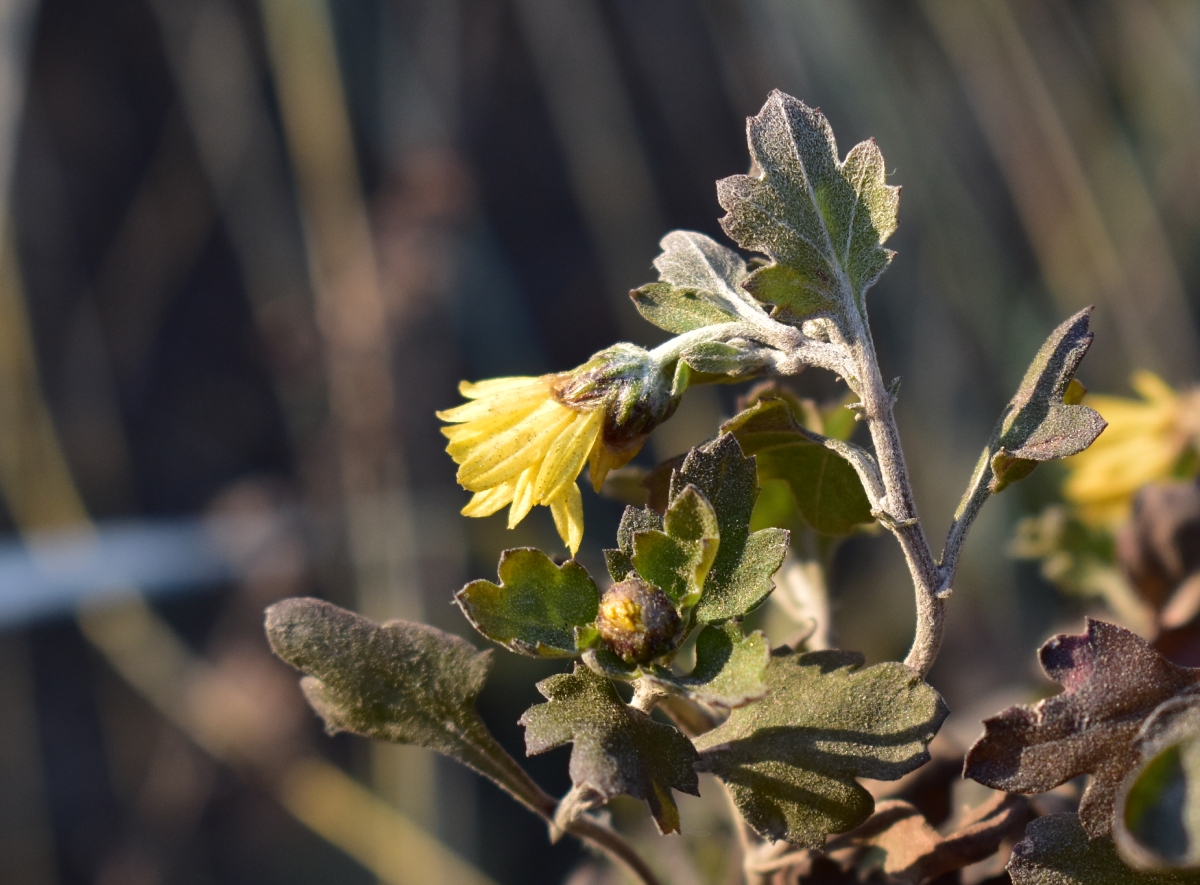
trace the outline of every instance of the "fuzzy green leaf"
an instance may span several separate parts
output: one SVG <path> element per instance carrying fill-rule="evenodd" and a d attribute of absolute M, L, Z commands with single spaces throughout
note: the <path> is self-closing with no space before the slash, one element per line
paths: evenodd
<path fill-rule="evenodd" d="M 752 375 L 765 365 L 762 358 L 764 351 L 760 345 L 748 342 L 730 343 L 715 341 L 702 341 L 685 348 L 679 357 L 696 371 L 709 376 L 731 376 L 735 378 Z"/>
<path fill-rule="evenodd" d="M 665 592 L 682 611 L 691 608 L 700 597 L 702 587 L 719 549 L 719 527 L 717 517 L 712 507 L 698 489 L 688 485 L 672 501 L 665 515 L 664 524 L 665 531 L 650 530 L 634 534 L 632 564 L 639 575 Z"/>
<path fill-rule="evenodd" d="M 484 580 L 471 581 L 456 594 L 455 600 L 471 624 L 486 637 L 515 652 L 534 657 L 568 657 L 576 655 L 575 628 L 591 623 L 598 616 L 599 592 L 587 572 L 577 561 L 569 560 L 560 567 L 541 551 L 534 548 L 518 548 L 502 552 L 498 568 L 499 584 Z"/>
<path fill-rule="evenodd" d="M 770 691 L 762 701 L 734 710 L 726 722 L 697 739 L 702 769 L 713 772 L 727 784 L 746 822 L 767 839 L 784 839 L 798 847 L 821 848 L 827 834 L 848 830 L 868 819 L 874 804 L 870 794 L 856 781 L 856 777 L 894 780 L 929 760 L 927 747 L 949 712 L 938 693 L 900 663 L 883 663 L 864 669 L 862 656 L 852 652 L 827 651 L 799 654 L 786 649 L 773 655 L 765 678 Z"/>
<path fill-rule="evenodd" d="M 492 737 L 475 710 L 475 700 L 484 685 L 491 661 L 491 651 L 479 652 L 465 640 L 423 624 L 393 621 L 381 625 L 319 599 L 286 599 L 266 609 L 266 633 L 275 654 L 306 675 L 300 683 L 306 697 L 331 733 L 345 731 L 383 740 L 429 748 L 453 758 L 492 778 L 519 797 L 527 792 L 528 778 Z"/>
<path fill-rule="evenodd" d="M 763 697 L 767 692 L 765 676 L 770 659 L 770 644 L 759 630 L 745 636 L 737 622 L 731 621 L 724 624 L 707 626 L 699 633 L 696 642 L 696 662 L 689 676 L 677 676 L 659 667 L 645 677 L 666 689 L 698 702 L 725 708 L 735 708 Z"/>
<path fill-rule="evenodd" d="M 1200 868 L 1200 695 L 1186 694 L 1171 699 L 1160 705 L 1142 727 L 1134 743 L 1141 756 L 1141 764 L 1125 781 L 1119 794 L 1114 819 L 1114 837 L 1124 859 L 1134 866 L 1144 868 L 1179 867 Z"/>
<path fill-rule="evenodd" d="M 704 326 L 737 320 L 740 310 L 761 310 L 740 286 L 749 275 L 745 262 L 737 253 L 702 234 L 688 231 L 672 231 L 659 243 L 663 251 L 653 262 L 659 272 L 660 282 L 646 285 L 632 292 L 631 296 L 640 313 L 653 324 L 677 335 Z M 709 371 L 695 366 L 700 371 Z"/>
<path fill-rule="evenodd" d="M 1139 873 L 1123 864 L 1111 839 L 1106 837 L 1090 839 L 1076 814 L 1053 814 L 1031 821 L 1027 826 L 1024 838 L 1015 845 L 1007 869 L 1015 885 L 1195 885 L 1200 882 L 1200 874 L 1183 872 Z"/>
<path fill-rule="evenodd" d="M 764 529 L 751 534 L 749 530 L 750 520 L 758 493 L 757 474 L 754 460 L 744 456 L 735 438 L 730 434 L 724 434 L 717 439 L 691 451 L 672 476 L 670 497 L 673 501 L 688 484 L 694 485 L 712 505 L 718 519 L 720 542 L 716 557 L 704 583 L 703 594 L 695 609 L 695 617 L 702 623 L 714 623 L 741 616 L 761 603 L 773 590 L 772 575 L 779 569 L 787 550 L 788 532 L 780 529 Z"/>
<path fill-rule="evenodd" d="M 889 265 L 893 253 L 881 246 L 895 229 L 899 189 L 886 184 L 883 157 L 873 140 L 859 144 L 840 162 L 834 135 L 824 115 L 793 98 L 775 90 L 758 115 L 748 120 L 747 132 L 753 172 L 718 181 L 718 200 L 728 213 L 721 221 L 723 228 L 741 247 L 767 254 L 774 263 L 755 272 L 744 287 L 760 301 L 775 306 L 774 315 L 793 322 L 819 312 L 848 313 L 856 309 L 865 315 L 865 293 Z"/>
<path fill-rule="evenodd" d="M 821 535 L 845 535 L 858 526 L 873 521 L 870 504 L 857 473 L 847 460 L 830 445 L 849 449 L 850 444 L 821 436 L 806 429 L 797 420 L 784 399 L 764 398 L 721 426 L 721 431 L 734 434 L 745 453 L 756 456 L 759 480 L 780 479 L 788 483 L 802 518 Z"/>
<path fill-rule="evenodd" d="M 698 796 L 698 779 L 693 766 L 699 757 L 689 739 L 676 729 L 658 722 L 623 703 L 608 680 L 577 664 L 573 673 L 553 676 L 538 683 L 537 688 L 549 701 L 526 710 L 519 723 L 526 728 L 526 747 L 529 755 L 539 754 L 571 742 L 573 746 L 568 770 L 575 786 L 592 790 L 606 801 L 621 793 L 646 800 L 662 833 L 679 831 L 678 812 L 671 789 Z"/>
<path fill-rule="evenodd" d="M 1141 755 L 1135 741 L 1141 727 L 1161 703 L 1200 684 L 1200 669 L 1180 667 L 1163 658 L 1146 640 L 1118 626 L 1088 618 L 1084 635 L 1058 635 L 1043 645 L 1039 654 L 1043 670 L 1065 690 L 1032 706 L 1014 706 L 984 721 L 985 733 L 968 751 L 963 774 L 995 789 L 1024 793 L 1045 792 L 1083 773 L 1092 775 L 1079 806 L 1079 816 L 1090 837 L 1110 835 L 1117 791 L 1125 777 L 1137 764 Z"/>
<path fill-rule="evenodd" d="M 1086 406 L 1066 401 L 1077 399 L 1071 386 L 1076 372 L 1094 337 L 1089 330 L 1090 308 L 1086 308 L 1064 322 L 1050 335 L 1033 360 L 1017 392 L 1002 416 L 986 449 L 991 475 L 987 482 L 991 493 L 999 492 L 1012 482 L 1029 474 L 1038 463 L 1076 454 L 1089 446 L 1105 428 L 1106 423 L 1098 413 Z"/>
<path fill-rule="evenodd" d="M 643 532 L 661 530 L 663 526 L 663 519 L 658 512 L 646 507 L 627 506 L 624 512 L 617 531 L 617 549 L 604 549 L 606 566 L 613 581 L 620 582 L 634 569 L 632 558 L 634 554 L 633 539 L 636 534 Z"/>

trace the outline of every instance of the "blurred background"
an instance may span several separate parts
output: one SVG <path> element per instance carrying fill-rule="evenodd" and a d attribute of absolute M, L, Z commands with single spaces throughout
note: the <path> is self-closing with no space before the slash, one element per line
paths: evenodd
<path fill-rule="evenodd" d="M 673 227 L 720 235 L 714 179 L 747 170 L 743 123 L 776 87 L 826 111 L 843 151 L 873 135 L 903 191 L 895 263 L 869 297 L 884 374 L 904 376 L 897 412 L 927 532 L 940 539 L 983 442 L 1043 337 L 1066 315 L 1094 303 L 1096 342 L 1080 375 L 1090 389 L 1124 394 L 1134 368 L 1152 369 L 1177 387 L 1196 381 L 1200 222 L 1200 5 L 1186 0 L 910 0 L 1 0 L 0 5 L 0 724 L 0 881 L 31 885 L 203 883 L 546 883 L 563 881 L 583 855 L 569 840 L 549 847 L 544 826 L 489 784 L 428 753 L 321 734 L 288 669 L 270 656 L 261 632 L 262 608 L 285 595 L 320 595 L 376 619 L 410 617 L 468 636 L 450 595 L 471 577 L 492 577 L 500 548 L 560 545 L 544 508 L 509 533 L 501 516 L 468 522 L 433 410 L 456 404 L 458 380 L 569 369 L 617 339 L 651 345 L 663 335 L 638 318 L 625 293 L 652 278 L 658 239 Z M 982 716 L 1045 689 L 1032 652 L 1053 629 L 1078 627 L 1087 603 L 1062 596 L 1008 549 L 1015 521 L 1055 498 L 1062 474 L 1046 467 L 990 504 L 968 542 L 933 683 L 948 699 L 950 740 L 972 741 Z M 904 655 L 914 626 L 911 588 L 895 543 L 883 536 L 854 538 L 841 548 L 831 576 L 834 638 L 876 661 Z M 480 711 L 502 741 L 522 756 L 517 716 L 537 698 L 532 682 L 562 667 L 499 653 Z M 705 440 L 733 410 L 737 389 L 694 389 L 641 457 L 649 465 Z M 597 574 L 621 506 L 586 493 L 585 564 Z M 687 836 L 662 850 L 719 850 L 725 826 L 698 800 L 683 799 Z M 552 793 L 567 789 L 565 749 L 530 761 L 531 772 Z M 794 383 L 805 396 L 836 397 L 833 382 L 812 370 Z"/>

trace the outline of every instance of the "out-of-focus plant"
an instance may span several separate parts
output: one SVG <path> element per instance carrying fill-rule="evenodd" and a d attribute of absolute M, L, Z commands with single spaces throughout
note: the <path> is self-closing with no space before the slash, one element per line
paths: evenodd
<path fill-rule="evenodd" d="M 625 511 L 599 581 L 578 562 L 522 547 L 501 553 L 497 581 L 473 580 L 454 597 L 475 630 L 512 653 L 574 662 L 536 686 L 545 699 L 521 716 L 529 755 L 571 744 L 569 792 L 551 798 L 493 738 L 474 709 L 492 655 L 431 627 L 401 621 L 378 625 L 320 600 L 290 599 L 267 610 L 267 633 L 275 651 L 303 673 L 302 689 L 328 728 L 437 749 L 490 778 L 549 824 L 551 839 L 569 833 L 601 849 L 644 882 L 657 882 L 658 857 L 639 853 L 595 811 L 620 794 L 644 800 L 663 835 L 682 827 L 673 792 L 698 794 L 700 772 L 711 773 L 727 792 L 742 835 L 747 882 L 924 882 L 950 875 L 1012 843 L 1033 812 L 1020 796 L 999 794 L 955 825 L 936 830 L 920 809 L 899 798 L 878 805 L 858 779 L 895 780 L 923 765 L 948 709 L 924 678 L 939 653 L 956 566 L 968 529 L 986 501 L 1045 461 L 1078 454 L 1106 427 L 1073 377 L 1092 340 L 1087 309 L 1061 323 L 1040 349 L 980 457 L 938 559 L 917 515 L 893 411 L 899 382 L 885 383 L 872 342 L 865 295 L 894 257 L 883 245 L 896 227 L 899 190 L 886 182 L 883 156 L 870 140 L 841 157 L 825 117 L 778 91 L 747 124 L 752 170 L 717 183 L 724 230 L 752 259 L 695 232 L 670 232 L 655 263 L 660 279 L 631 293 L 641 315 L 673 336 L 652 351 L 619 343 L 572 370 L 536 378 L 494 379 L 461 386 L 466 403 L 440 413 L 461 484 L 474 494 L 462 513 L 481 518 L 507 507 L 511 527 L 538 505 L 549 506 L 563 542 L 574 556 L 583 537 L 581 471 L 588 465 L 593 488 L 639 497 Z M 1114 625 L 1092 622 L 1085 637 L 1060 637 L 1043 648 L 1043 664 L 1066 691 L 1036 709 L 1014 708 L 993 719 L 968 759 L 967 775 L 1014 793 L 1045 790 L 1084 772 L 1094 777 L 1078 814 L 1037 820 L 1015 850 L 1009 868 L 1016 882 L 1138 881 L 1126 863 L 1155 867 L 1195 863 L 1190 844 L 1154 838 L 1154 822 L 1179 811 L 1171 802 L 1196 757 L 1190 700 L 1197 672 L 1169 664 L 1143 641 Z M 916 596 L 917 632 L 906 660 L 865 666 L 863 656 L 813 642 L 775 648 L 743 620 L 782 583 L 824 584 L 822 565 L 839 539 L 873 523 L 894 534 L 905 556 Z M 846 403 L 823 409 L 769 382 L 756 387 L 710 442 L 649 473 L 621 470 L 694 385 L 792 376 L 808 366 L 833 372 L 852 392 Z M 1148 409 L 1171 410 L 1173 433 L 1183 426 L 1179 403 L 1148 382 Z M 1077 492 L 1109 508 L 1108 479 L 1080 480 Z M 849 441 L 858 421 L 868 430 L 870 449 Z M 1172 470 L 1190 443 L 1173 442 Z"/>

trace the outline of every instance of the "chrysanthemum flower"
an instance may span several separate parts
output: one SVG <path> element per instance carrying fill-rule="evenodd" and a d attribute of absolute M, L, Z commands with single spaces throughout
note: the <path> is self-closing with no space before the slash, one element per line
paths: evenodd
<path fill-rule="evenodd" d="M 460 391 L 470 402 L 436 414 L 453 425 L 442 430 L 450 440 L 447 451 L 459 466 L 457 481 L 474 495 L 461 513 L 474 517 L 487 516 L 509 506 L 508 527 L 514 528 L 536 504 L 550 507 L 558 533 L 573 555 L 578 551 L 583 532 L 582 497 L 576 481 L 585 463 L 590 461 L 593 486 L 598 490 L 608 471 L 627 463 L 640 449 L 651 428 L 671 414 L 678 401 L 660 381 L 658 367 L 644 350 L 627 344 L 601 352 L 585 365 L 571 372 L 534 377 L 512 377 L 460 384 Z"/>
<path fill-rule="evenodd" d="M 1177 392 L 1156 375 L 1147 371 L 1138 371 L 1130 381 L 1140 399 L 1090 394 L 1085 401 L 1109 423 L 1106 431 L 1085 451 L 1065 461 L 1070 472 L 1063 489 L 1065 498 L 1073 504 L 1080 518 L 1091 525 L 1117 525 L 1128 518 L 1133 497 L 1143 485 L 1188 473 L 1188 462 L 1194 462 L 1200 437 L 1200 390 Z"/>

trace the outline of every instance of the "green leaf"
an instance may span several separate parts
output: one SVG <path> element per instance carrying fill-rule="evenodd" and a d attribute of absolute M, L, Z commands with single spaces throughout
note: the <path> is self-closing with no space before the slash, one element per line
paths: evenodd
<path fill-rule="evenodd" d="M 1118 797 L 1114 823 L 1114 838 L 1124 859 L 1135 867 L 1148 868 L 1177 867 L 1200 868 L 1200 696 L 1192 694 L 1173 698 L 1160 705 L 1145 723 L 1134 742 L 1141 755 L 1141 764 L 1125 782 Z"/>
<path fill-rule="evenodd" d="M 781 479 L 788 483 L 802 518 L 816 531 L 825 535 L 844 535 L 860 525 L 872 522 L 871 506 L 858 475 L 848 461 L 830 446 L 849 447 L 848 443 L 832 440 L 809 431 L 800 424 L 784 399 L 764 398 L 722 425 L 721 431 L 734 434 L 745 453 L 756 456 L 759 480 Z"/>
<path fill-rule="evenodd" d="M 825 117 L 796 99 L 775 90 L 758 115 L 748 121 L 748 142 L 753 164 L 752 175 L 738 175 L 718 182 L 718 200 L 728 213 L 721 221 L 724 230 L 742 247 L 769 255 L 774 263 L 753 273 L 744 287 L 760 301 L 776 306 L 773 314 L 793 323 L 819 312 L 865 314 L 865 293 L 887 267 L 894 253 L 881 246 L 895 229 L 899 189 L 886 184 L 883 157 L 873 140 L 858 144 L 840 163 L 834 135 Z"/>
<path fill-rule="evenodd" d="M 744 456 L 735 438 L 730 434 L 724 434 L 717 439 L 691 451 L 672 476 L 670 497 L 673 501 L 688 484 L 694 485 L 712 506 L 717 515 L 720 543 L 716 557 L 704 583 L 703 594 L 695 609 L 695 617 L 702 623 L 713 623 L 741 616 L 761 603 L 773 589 L 772 576 L 779 568 L 787 551 L 788 532 L 780 529 L 766 529 L 750 534 L 749 525 L 758 491 L 755 461 Z"/>
<path fill-rule="evenodd" d="M 993 788 L 1022 793 L 1045 792 L 1082 774 L 1091 774 L 1078 813 L 1089 835 L 1096 838 L 1110 834 L 1115 802 L 1120 784 L 1141 758 L 1135 740 L 1141 727 L 1161 703 L 1200 684 L 1200 669 L 1180 667 L 1163 658 L 1146 640 L 1118 626 L 1088 618 L 1084 635 L 1056 635 L 1042 647 L 1039 654 L 1043 669 L 1051 679 L 1064 687 L 1064 692 L 1033 705 L 1014 706 L 984 721 L 985 732 L 965 756 L 964 775 Z"/>
<path fill-rule="evenodd" d="M 827 834 L 849 830 L 868 818 L 875 803 L 855 777 L 895 780 L 929 760 L 927 746 L 949 712 L 938 693 L 900 663 L 883 663 L 864 669 L 862 656 L 852 652 L 826 651 L 798 654 L 786 649 L 773 654 L 765 677 L 770 692 L 759 702 L 734 710 L 726 722 L 701 736 L 695 744 L 701 752 L 701 769 L 713 772 L 727 784 L 741 813 L 755 830 L 767 839 L 784 839 L 798 847 L 820 849 Z"/>
<path fill-rule="evenodd" d="M 491 662 L 491 651 L 479 652 L 465 640 L 426 625 L 401 621 L 378 624 L 322 600 L 297 598 L 284 600 L 267 609 L 265 629 L 272 648 L 278 656 L 306 675 L 300 683 L 305 695 L 330 732 L 345 731 L 392 742 L 426 747 L 454 758 L 497 782 L 523 801 L 538 790 L 520 768 L 496 742 L 475 711 L 475 700 L 483 687 Z"/>
<path fill-rule="evenodd" d="M 617 531 L 618 548 L 604 550 L 606 566 L 613 581 L 620 582 L 634 569 L 632 558 L 634 553 L 633 539 L 636 534 L 647 531 L 661 530 L 663 526 L 662 516 L 648 507 L 642 508 L 627 505 Z"/>
<path fill-rule="evenodd" d="M 1050 335 L 1033 360 L 1017 392 L 1003 414 L 985 451 L 991 476 L 987 480 L 988 490 L 995 494 L 1011 483 L 1029 474 L 1038 463 L 1076 454 L 1089 446 L 1105 428 L 1106 423 L 1098 413 L 1086 406 L 1065 402 L 1076 372 L 1094 337 L 1088 328 L 1092 308 L 1086 308 L 1064 322 Z"/>
<path fill-rule="evenodd" d="M 651 323 L 672 333 L 679 334 L 709 325 L 737 320 L 740 310 L 762 310 L 740 287 L 749 275 L 746 264 L 737 253 L 702 234 L 688 231 L 672 231 L 660 243 L 663 252 L 653 261 L 662 282 L 649 284 L 632 292 L 631 296 L 640 313 Z"/>
<path fill-rule="evenodd" d="M 1123 864 L 1111 838 L 1089 839 L 1077 815 L 1059 813 L 1039 818 L 1028 823 L 1023 840 L 1015 844 L 1007 869 L 1015 885 L 1195 885 L 1200 882 L 1200 874 L 1183 872 L 1139 873 Z"/>
<path fill-rule="evenodd" d="M 476 580 L 463 587 L 455 596 L 456 601 L 471 624 L 483 635 L 515 652 L 534 657 L 568 657 L 576 655 L 575 628 L 591 623 L 597 615 L 600 594 L 587 572 L 577 561 L 569 560 L 559 567 L 542 551 L 532 548 L 518 548 L 502 552 L 498 568 L 499 585 L 485 580 Z"/>
<path fill-rule="evenodd" d="M 679 832 L 679 817 L 671 789 L 698 796 L 698 778 L 693 768 L 698 756 L 689 739 L 676 729 L 658 722 L 623 703 L 610 682 L 585 667 L 576 666 L 573 673 L 553 676 L 538 683 L 537 688 L 549 701 L 526 710 L 519 723 L 526 728 L 526 747 L 529 755 L 537 755 L 570 742 L 573 746 L 568 770 L 575 786 L 593 791 L 605 801 L 623 793 L 647 801 L 661 832 Z"/>
<path fill-rule="evenodd" d="M 745 637 L 738 623 L 731 621 L 721 625 L 706 626 L 699 634 L 696 643 L 696 662 L 689 676 L 677 676 L 661 668 L 655 668 L 646 678 L 668 690 L 705 704 L 731 709 L 759 699 L 767 693 L 765 675 L 770 659 L 770 645 L 763 633 L 756 631 Z"/>
<path fill-rule="evenodd" d="M 671 502 L 664 519 L 665 532 L 652 529 L 634 534 L 632 564 L 639 575 L 665 592 L 681 611 L 688 609 L 700 598 L 702 587 L 719 549 L 719 529 L 717 517 L 712 507 L 696 487 L 688 485 Z"/>

